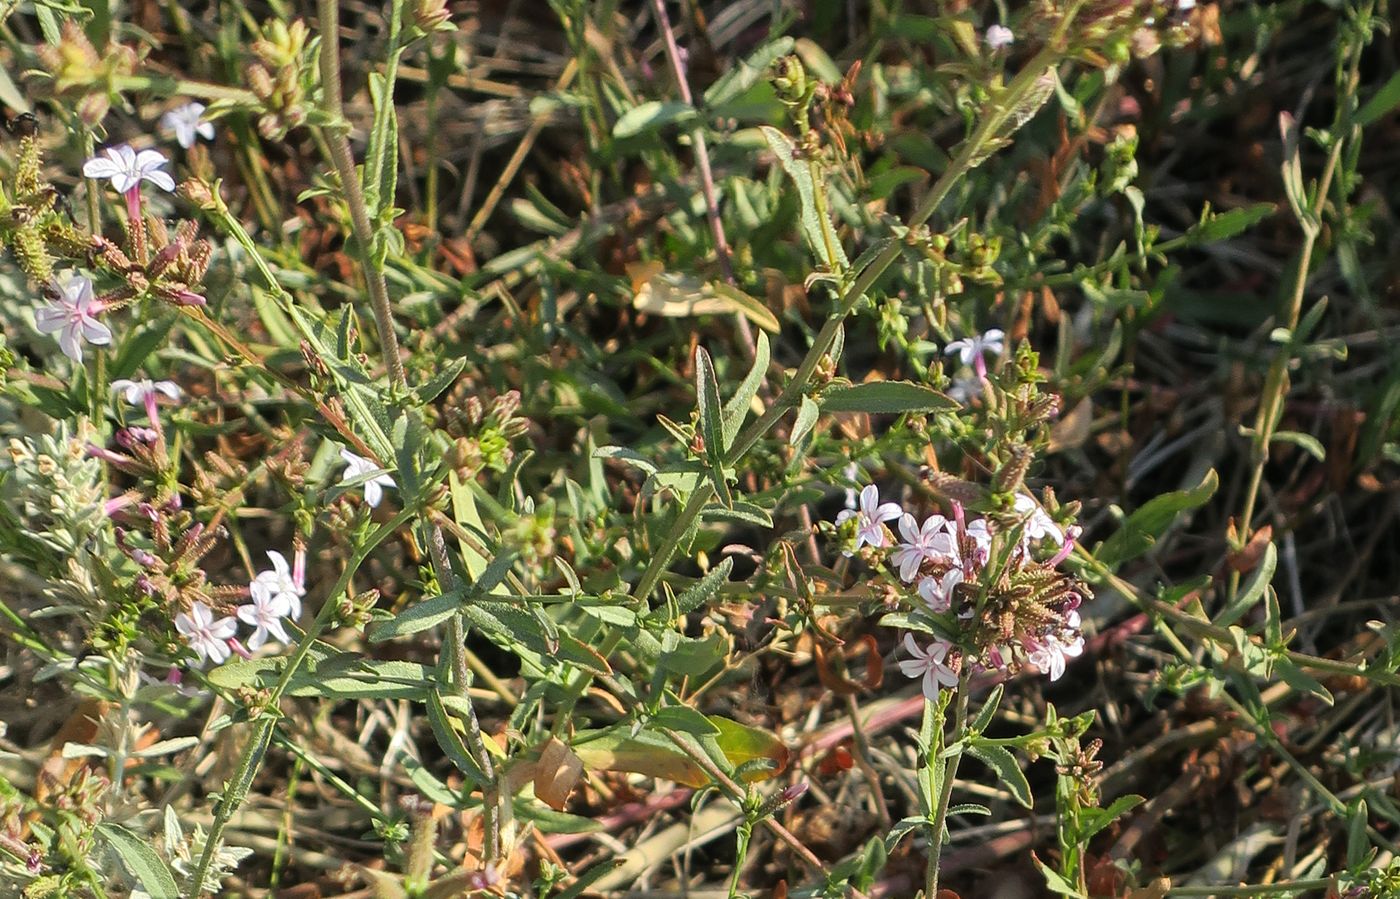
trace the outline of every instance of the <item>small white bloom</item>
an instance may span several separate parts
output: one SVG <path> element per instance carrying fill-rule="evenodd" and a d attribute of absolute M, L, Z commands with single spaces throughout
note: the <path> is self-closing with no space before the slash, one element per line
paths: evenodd
<path fill-rule="evenodd" d="M 953 567 L 940 577 L 927 576 L 920 580 L 917 589 L 918 595 L 928 603 L 932 611 L 938 613 L 947 612 L 951 607 L 954 588 L 966 579 L 961 568 Z"/>
<path fill-rule="evenodd" d="M 967 406 L 973 398 L 980 397 L 982 390 L 982 382 L 978 377 L 959 375 L 953 379 L 952 383 L 947 391 L 947 395 L 961 405 Z"/>
<path fill-rule="evenodd" d="M 86 161 L 82 170 L 85 177 L 99 179 L 108 179 L 119 193 L 125 194 L 137 188 L 142 180 L 149 181 L 167 192 L 175 191 L 175 183 L 170 174 L 160 169 L 168 163 L 167 158 L 157 150 L 147 149 L 137 152 L 129 145 L 123 144 L 116 147 L 106 148 L 101 155 L 95 156 Z"/>
<path fill-rule="evenodd" d="M 903 541 L 890 559 L 898 568 L 900 576 L 907 584 L 914 581 L 924 561 L 936 562 L 952 560 L 955 556 L 956 550 L 946 528 L 948 522 L 943 516 L 937 514 L 929 516 L 920 527 L 913 516 L 906 513 L 900 519 L 899 528 Z"/>
<path fill-rule="evenodd" d="M 347 466 L 342 476 L 341 484 L 381 470 L 375 462 L 345 449 L 341 449 L 340 454 Z M 382 498 L 382 488 L 396 488 L 394 480 L 387 473 L 378 475 L 363 483 L 363 490 L 366 503 L 372 508 L 377 507 Z"/>
<path fill-rule="evenodd" d="M 204 104 L 197 102 L 191 102 L 167 111 L 161 118 L 160 125 L 166 131 L 174 135 L 178 144 L 187 150 L 195 144 L 197 136 L 212 141 L 215 136 L 215 131 L 212 123 L 200 120 L 206 109 Z"/>
<path fill-rule="evenodd" d="M 1014 43 L 1015 37 L 1011 29 L 1000 24 L 993 24 L 987 28 L 984 39 L 988 47 L 994 51 L 1002 49 Z"/>
<path fill-rule="evenodd" d="M 1014 511 L 1026 517 L 1023 532 L 1023 540 L 1027 546 L 1048 538 L 1058 546 L 1064 545 L 1064 533 L 1044 509 L 1032 498 L 1023 494 L 1015 496 Z"/>
<path fill-rule="evenodd" d="M 904 645 L 912 658 L 898 662 L 901 673 L 910 678 L 922 678 L 922 690 L 925 697 L 931 700 L 936 700 L 941 686 L 954 687 L 958 684 L 958 674 L 944 663 L 951 644 L 938 637 L 924 649 L 919 648 L 911 634 L 905 634 Z"/>
<path fill-rule="evenodd" d="M 1196 0 L 1176 0 L 1176 7 L 1178 12 L 1188 12 L 1194 9 L 1196 5 Z"/>
<path fill-rule="evenodd" d="M 276 551 L 268 551 L 267 555 L 274 568 L 258 573 L 250 584 L 250 592 L 254 603 L 269 602 L 276 600 L 284 602 L 287 610 L 283 615 L 290 615 L 294 621 L 301 616 L 301 599 L 305 595 L 304 572 L 300 557 L 294 571 L 283 555 Z"/>
<path fill-rule="evenodd" d="M 192 650 L 201 660 L 208 659 L 217 664 L 224 662 L 232 653 L 226 641 L 233 637 L 236 631 L 236 624 L 233 618 L 226 617 L 215 620 L 212 612 L 204 603 L 196 601 L 192 605 L 190 613 L 178 613 L 175 618 L 176 629 L 186 640 Z"/>
<path fill-rule="evenodd" d="M 1084 641 L 1082 635 L 1076 633 L 1071 640 L 1065 640 L 1061 635 L 1052 634 L 1047 636 L 1028 653 L 1027 660 L 1041 673 L 1048 674 L 1052 682 L 1058 680 L 1065 672 L 1068 659 L 1080 656 L 1084 648 Z"/>
<path fill-rule="evenodd" d="M 957 340 L 948 344 L 945 353 L 949 355 L 956 354 L 962 365 L 973 367 L 979 378 L 984 377 L 986 373 L 985 354 L 990 353 L 999 357 L 1005 351 L 1004 332 L 1000 329 L 991 329 L 983 334 Z"/>
<path fill-rule="evenodd" d="M 182 394 L 181 388 L 170 380 L 154 381 L 147 379 L 132 380 L 128 379 L 117 379 L 112 382 L 111 387 L 113 393 L 122 395 L 127 403 L 133 406 L 143 406 L 149 401 L 163 395 L 172 401 L 178 401 Z"/>
<path fill-rule="evenodd" d="M 252 650 L 257 650 L 267 641 L 269 634 L 276 637 L 283 645 L 291 642 L 282 624 L 282 618 L 290 614 L 289 592 L 272 593 L 266 590 L 252 591 L 250 603 L 238 607 L 236 611 L 237 617 L 244 622 L 255 627 L 255 631 L 248 641 L 248 647 Z"/>
<path fill-rule="evenodd" d="M 62 352 L 75 362 L 82 363 L 83 353 L 82 344 L 84 340 L 95 345 L 108 345 L 112 336 L 110 329 L 95 317 L 106 307 L 94 297 L 92 281 L 84 276 L 69 275 L 63 280 L 50 281 L 50 287 L 58 295 L 47 306 L 36 311 L 35 316 L 36 327 L 40 332 L 48 334 L 59 332 L 59 342 Z"/>
<path fill-rule="evenodd" d="M 888 502 L 883 504 L 879 502 L 878 488 L 872 484 L 863 488 L 860 493 L 858 510 L 842 510 L 835 521 L 839 525 L 852 518 L 856 519 L 857 527 L 855 552 L 865 544 L 878 548 L 885 547 L 887 540 L 883 523 L 900 517 L 902 511 L 897 504 Z"/>

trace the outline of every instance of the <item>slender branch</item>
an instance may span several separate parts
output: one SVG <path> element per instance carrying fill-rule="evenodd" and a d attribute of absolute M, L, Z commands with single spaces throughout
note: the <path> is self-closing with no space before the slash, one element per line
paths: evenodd
<path fill-rule="evenodd" d="M 339 177 L 351 217 L 352 229 L 361 259 L 362 269 L 369 291 L 382 353 L 387 367 L 391 384 L 395 389 L 407 391 L 407 383 L 392 318 L 391 306 L 383 273 L 374 263 L 371 243 L 373 236 L 362 189 L 349 143 L 343 105 L 339 57 L 338 0 L 318 0 L 321 34 L 320 63 L 323 85 L 323 107 L 333 125 L 323 128 L 331 156 Z"/>

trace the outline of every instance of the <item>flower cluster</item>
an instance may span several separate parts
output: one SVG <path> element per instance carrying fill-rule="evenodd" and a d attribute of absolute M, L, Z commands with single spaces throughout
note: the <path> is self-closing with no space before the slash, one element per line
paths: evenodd
<path fill-rule="evenodd" d="M 1079 605 L 1089 593 L 1072 575 L 1057 570 L 1072 550 L 1079 529 L 1063 529 L 1030 495 L 1017 495 L 1009 513 L 991 518 L 969 518 L 960 502 L 952 502 L 952 518 L 936 513 L 920 520 L 894 503 L 881 503 L 877 486 L 863 487 L 857 509 L 840 512 L 837 526 L 847 523 L 856 553 L 866 546 L 865 558 L 886 563 L 900 582 L 912 613 L 909 620 L 926 622 L 938 635 L 922 646 L 911 633 L 903 641 L 910 658 L 898 662 L 905 676 L 922 679 L 924 693 L 932 699 L 941 687 L 954 687 L 965 665 L 1013 672 L 1027 665 L 1057 681 L 1064 674 L 1068 660 L 1084 652 Z M 896 521 L 900 539 L 895 542 L 885 523 Z"/>
<path fill-rule="evenodd" d="M 248 650 L 258 650 L 273 636 L 284 645 L 291 642 L 282 620 L 299 618 L 305 593 L 305 552 L 299 548 L 291 565 L 280 551 L 268 551 L 267 555 L 273 567 L 258 573 L 247 587 L 249 601 L 235 609 L 236 619 L 255 628 L 248 640 Z M 236 638 L 237 623 L 232 615 L 215 619 L 213 610 L 203 601 L 194 601 L 188 613 L 182 612 L 175 615 L 175 628 L 201 663 L 207 660 L 219 665 L 235 653 L 248 655 Z"/>

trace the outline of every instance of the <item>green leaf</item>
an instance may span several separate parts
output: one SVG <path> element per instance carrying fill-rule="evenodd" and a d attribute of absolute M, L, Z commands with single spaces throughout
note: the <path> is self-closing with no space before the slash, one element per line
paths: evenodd
<path fill-rule="evenodd" d="M 1301 432 L 1284 430 L 1275 432 L 1272 436 L 1270 442 L 1277 442 L 1295 445 L 1314 457 L 1318 462 L 1325 461 L 1326 452 L 1321 442 L 1314 436 Z"/>
<path fill-rule="evenodd" d="M 983 701 L 982 706 L 969 729 L 971 733 L 980 734 L 984 732 L 991 723 L 1003 695 L 1004 689 L 1003 684 L 997 684 Z"/>
<path fill-rule="evenodd" d="M 424 405 L 431 403 L 454 383 L 464 369 L 467 362 L 466 357 L 460 357 L 445 363 L 436 374 L 413 390 L 414 396 L 418 403 Z"/>
<path fill-rule="evenodd" d="M 781 37 L 762 46 L 745 59 L 729 69 L 704 92 L 703 101 L 707 108 L 713 109 L 739 97 L 766 77 L 768 69 L 775 60 L 791 52 L 794 44 L 793 37 Z"/>
<path fill-rule="evenodd" d="M 1367 805 L 1364 797 L 1357 797 L 1347 810 L 1347 826 L 1346 862 L 1349 869 L 1358 870 L 1365 862 L 1371 851 L 1371 846 L 1367 831 L 1369 818 Z"/>
<path fill-rule="evenodd" d="M 452 723 L 436 686 L 427 694 L 427 710 L 430 725 L 439 746 L 458 769 L 477 784 L 485 784 L 490 780 L 468 750 L 463 739 Z"/>
<path fill-rule="evenodd" d="M 756 342 L 754 362 L 744 380 L 729 401 L 725 403 L 723 411 L 723 423 L 724 441 L 726 448 L 731 445 L 750 410 L 753 399 L 757 394 L 766 376 L 770 361 L 770 345 L 766 334 L 759 332 Z"/>
<path fill-rule="evenodd" d="M 154 850 L 149 839 L 140 837 L 124 827 L 107 822 L 97 824 L 96 831 L 117 854 L 128 872 L 152 899 L 180 899 L 179 888 L 170 869 Z"/>
<path fill-rule="evenodd" d="M 430 672 L 424 665 L 405 661 L 365 659 L 354 653 L 328 653 L 319 646 L 291 679 L 286 693 L 290 696 L 336 699 L 405 699 L 423 701 Z M 212 685 L 227 690 L 235 690 L 245 687 L 271 689 L 280 677 L 286 658 L 268 658 L 231 662 L 211 670 L 207 676 Z"/>
<path fill-rule="evenodd" d="M 1191 244 L 1203 244 L 1227 239 L 1241 233 L 1275 212 L 1276 205 L 1268 203 L 1260 203 L 1244 207 L 1236 208 L 1220 214 L 1207 214 L 1202 221 L 1188 230 L 1185 236 Z"/>
<path fill-rule="evenodd" d="M 376 643 L 411 635 L 433 627 L 450 618 L 460 610 L 465 595 L 460 591 L 452 592 L 427 599 L 410 606 L 389 620 L 377 622 L 370 627 L 368 633 L 369 642 Z"/>
<path fill-rule="evenodd" d="M 1125 795 L 1117 798 L 1109 806 L 1098 809 L 1082 809 L 1079 814 L 1079 825 L 1075 834 L 1077 842 L 1086 842 L 1123 814 L 1145 801 L 1144 797 L 1136 795 Z"/>
<path fill-rule="evenodd" d="M 1212 468 L 1207 473 L 1200 484 L 1188 490 L 1173 492 L 1156 497 L 1131 514 L 1118 532 L 1109 537 L 1094 553 L 1098 561 L 1111 570 L 1149 550 L 1181 512 L 1200 507 L 1209 500 L 1218 487 L 1218 476 Z"/>
<path fill-rule="evenodd" d="M 827 389 L 820 398 L 821 409 L 826 412 L 864 412 L 872 414 L 888 414 L 912 412 L 945 411 L 958 409 L 957 402 L 932 388 L 906 381 L 877 381 L 848 387 Z"/>
<path fill-rule="evenodd" d="M 726 302 L 738 313 L 744 315 L 764 330 L 773 333 L 779 332 L 781 327 L 777 318 L 764 301 L 722 281 L 709 282 L 708 287 L 720 301 Z"/>
<path fill-rule="evenodd" d="M 1322 684 L 1292 661 L 1287 655 L 1279 654 L 1273 658 L 1273 674 L 1298 692 L 1316 697 L 1329 706 L 1334 705 L 1334 697 Z"/>
<path fill-rule="evenodd" d="M 658 660 L 658 666 L 677 674 L 693 677 L 703 676 L 725 661 L 728 654 L 728 643 L 723 634 L 715 632 L 703 638 L 692 638 L 683 636 L 673 631 L 666 631 L 662 639 L 663 651 Z"/>
<path fill-rule="evenodd" d="M 887 851 L 892 851 L 903 837 L 918 828 L 928 826 L 927 820 L 922 816 L 909 816 L 895 823 L 885 836 L 885 843 Z"/>
<path fill-rule="evenodd" d="M 716 726 L 703 714 L 689 706 L 668 706 L 660 709 L 652 715 L 650 720 L 655 726 L 691 734 L 698 737 L 715 736 L 720 735 L 720 729 Z"/>
<path fill-rule="evenodd" d="M 727 580 L 734 563 L 732 556 L 725 556 L 719 563 L 677 598 L 676 605 L 680 614 L 687 614 L 703 605 L 714 595 Z"/>
<path fill-rule="evenodd" d="M 1071 883 L 1062 876 L 1043 863 L 1032 852 L 1032 860 L 1045 878 L 1047 887 L 1055 894 L 1071 897 L 1075 899 L 1085 899 L 1084 895 Z"/>
<path fill-rule="evenodd" d="M 749 502 L 735 501 L 730 507 L 716 506 L 708 506 L 701 512 L 701 518 L 706 521 L 728 521 L 741 524 L 749 524 L 764 528 L 772 528 L 774 524 L 772 517 L 768 511 L 757 505 Z"/>
<path fill-rule="evenodd" d="M 655 474 L 658 469 L 652 460 L 629 448 L 609 445 L 610 446 L 601 446 L 594 450 L 593 457 L 601 459 L 619 459 L 641 470 L 647 474 Z"/>
<path fill-rule="evenodd" d="M 801 229 L 811 249 L 831 272 L 841 272 L 847 268 L 848 261 L 830 220 L 818 214 L 816 197 L 819 190 L 824 190 L 824 186 L 816 183 L 807 160 L 799 157 L 796 146 L 790 138 L 778 129 L 765 125 L 759 127 L 770 147 L 797 188 L 801 207 Z"/>
<path fill-rule="evenodd" d="M 811 431 L 818 421 L 821 409 L 812 398 L 803 395 L 791 433 L 789 442 L 794 446 L 799 444 Z"/>
<path fill-rule="evenodd" d="M 1400 71 L 1391 76 L 1383 86 L 1358 110 L 1353 120 L 1354 124 L 1364 127 L 1373 124 L 1400 104 Z"/>
<path fill-rule="evenodd" d="M 974 739 L 968 742 L 968 752 L 992 768 L 1001 782 L 1011 793 L 1017 802 L 1026 808 L 1031 808 L 1033 803 L 1030 785 L 1015 758 L 1010 751 L 999 745 L 985 743 L 978 739 Z"/>
<path fill-rule="evenodd" d="M 668 125 L 677 123 L 692 124 L 698 117 L 694 109 L 688 104 L 676 101 L 647 101 L 629 110 L 618 119 L 613 128 L 613 138 L 618 139 L 627 139 L 654 132 Z"/>
<path fill-rule="evenodd" d="M 1218 614 L 1213 623 L 1219 627 L 1227 627 L 1235 623 L 1257 603 L 1272 580 L 1277 564 L 1277 549 L 1271 541 L 1266 547 L 1258 565 L 1255 569 L 1241 592 Z"/>
<path fill-rule="evenodd" d="M 721 420 L 722 408 L 719 398 L 718 383 L 711 357 L 702 346 L 696 350 L 696 386 L 699 424 L 706 447 L 706 455 L 721 459 L 724 448 L 724 431 Z"/>
<path fill-rule="evenodd" d="M 984 816 L 991 816 L 991 810 L 987 807 L 983 805 L 975 803 L 960 803 L 950 807 L 946 814 L 950 816 L 955 815 L 972 814 Z"/>

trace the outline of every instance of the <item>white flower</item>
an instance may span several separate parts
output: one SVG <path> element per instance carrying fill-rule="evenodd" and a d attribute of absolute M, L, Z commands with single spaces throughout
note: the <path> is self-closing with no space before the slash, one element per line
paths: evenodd
<path fill-rule="evenodd" d="M 963 569 L 955 567 L 948 570 L 941 578 L 930 575 L 920 580 L 917 589 L 918 595 L 928 603 L 933 612 L 939 613 L 948 611 L 951 607 L 954 588 L 965 580 Z"/>
<path fill-rule="evenodd" d="M 1015 496 L 1014 507 L 1016 512 L 1028 517 L 1025 522 L 1023 532 L 1023 541 L 1027 547 L 1047 538 L 1051 540 L 1058 546 L 1063 545 L 1065 540 L 1064 533 L 1044 509 L 1032 498 L 1023 494 Z"/>
<path fill-rule="evenodd" d="M 960 375 L 954 378 L 947 392 L 948 396 L 961 405 L 967 406 L 973 398 L 980 397 L 982 390 L 982 381 L 977 377 Z"/>
<path fill-rule="evenodd" d="M 994 51 L 999 50 L 1014 43 L 1014 33 L 1008 28 L 1000 24 L 993 24 L 987 28 L 984 39 L 988 47 Z"/>
<path fill-rule="evenodd" d="M 857 491 L 852 487 L 848 487 L 845 491 L 844 508 L 850 510 L 855 510 L 857 506 Z M 850 462 L 842 469 L 842 476 L 849 481 L 854 482 L 858 473 L 858 467 L 854 462 Z"/>
<path fill-rule="evenodd" d="M 195 601 L 189 614 L 178 613 L 175 618 L 176 629 L 184 637 L 194 652 L 201 660 L 208 659 L 217 664 L 224 662 L 232 653 L 226 641 L 233 637 L 236 631 L 236 624 L 233 618 L 226 617 L 215 620 L 211 611 L 204 603 Z"/>
<path fill-rule="evenodd" d="M 290 613 L 291 607 L 288 591 L 274 594 L 267 590 L 251 591 L 252 602 L 238 607 L 236 611 L 237 617 L 244 622 L 255 627 L 255 631 L 248 641 L 248 647 L 252 650 L 257 650 L 267 641 L 269 634 L 276 637 L 283 645 L 291 642 L 283 627 L 281 619 Z"/>
<path fill-rule="evenodd" d="M 85 177 L 110 180 L 114 189 L 123 194 L 134 191 L 143 180 L 149 181 L 167 192 L 175 191 L 175 183 L 170 174 L 160 169 L 168 163 L 167 158 L 157 150 L 148 149 L 137 152 L 129 145 L 123 144 L 116 147 L 105 148 L 102 155 L 95 156 L 86 161 L 82 170 Z"/>
<path fill-rule="evenodd" d="M 956 354 L 962 365 L 973 367 L 979 378 L 986 377 L 985 353 L 990 353 L 999 356 L 1005 351 L 1004 332 L 1000 329 L 991 329 L 983 334 L 954 341 L 948 344 L 945 353 L 951 355 Z"/>
<path fill-rule="evenodd" d="M 956 564 L 974 567 L 980 567 L 986 564 L 991 549 L 991 535 L 985 519 L 976 519 L 965 525 L 965 534 L 974 544 L 974 558 L 965 561 L 961 555 L 961 547 L 957 535 L 957 527 L 955 522 L 947 522 L 947 532 L 952 539 L 954 549 L 952 557 Z"/>
<path fill-rule="evenodd" d="M 1195 8 L 1196 4 L 1196 0 L 1176 0 L 1176 7 L 1178 12 L 1188 12 Z"/>
<path fill-rule="evenodd" d="M 178 401 L 183 393 L 178 385 L 169 380 L 155 381 L 148 379 L 133 380 L 125 379 L 117 379 L 112 382 L 111 387 L 113 393 L 123 395 L 127 403 L 134 406 L 142 406 L 162 395 L 173 401 Z"/>
<path fill-rule="evenodd" d="M 381 470 L 379 466 L 371 460 L 360 456 L 346 449 L 341 449 L 340 454 L 347 466 L 340 483 L 345 483 Z M 382 498 L 382 489 L 396 487 L 394 480 L 386 472 L 363 482 L 363 490 L 366 503 L 372 508 L 377 507 Z"/>
<path fill-rule="evenodd" d="M 898 567 L 900 576 L 906 583 L 914 581 L 924 561 L 936 562 L 953 559 L 956 555 L 954 542 L 947 532 L 947 520 L 941 515 L 936 514 L 928 517 L 920 528 L 913 516 L 906 513 L 900 518 L 899 529 L 904 542 L 893 554 L 890 561 Z"/>
<path fill-rule="evenodd" d="M 58 332 L 61 351 L 75 362 L 81 363 L 83 357 L 82 340 L 97 345 L 110 344 L 112 335 L 110 329 L 95 317 L 106 307 L 94 297 L 92 281 L 84 276 L 69 275 L 64 281 L 50 281 L 50 288 L 58 294 L 47 306 L 35 312 L 36 329 L 47 334 Z"/>
<path fill-rule="evenodd" d="M 900 517 L 902 511 L 896 503 L 880 503 L 878 489 L 873 483 L 863 488 L 860 493 L 858 510 L 842 510 L 835 521 L 839 525 L 852 518 L 856 519 L 857 526 L 855 552 L 859 550 L 865 543 L 877 548 L 885 547 L 887 541 L 883 523 Z"/>
<path fill-rule="evenodd" d="M 215 129 L 212 123 L 200 119 L 206 109 L 204 104 L 197 102 L 191 102 L 168 111 L 160 118 L 160 124 L 163 129 L 174 134 L 176 141 L 182 148 L 189 149 L 195 144 L 197 136 L 212 141 L 215 136 Z"/>
<path fill-rule="evenodd" d="M 280 551 L 268 551 L 267 555 L 273 565 L 273 569 L 259 572 L 250 584 L 250 592 L 254 603 L 280 601 L 285 602 L 286 610 L 283 615 L 289 615 L 294 620 L 301 616 L 301 600 L 305 593 L 303 561 L 299 553 L 297 559 L 297 565 L 294 571 Z"/>
<path fill-rule="evenodd" d="M 931 700 L 936 700 L 941 686 L 954 687 L 958 684 L 958 675 L 944 663 L 951 644 L 944 640 L 936 638 L 926 649 L 919 648 L 911 634 L 906 634 L 904 640 L 905 648 L 913 658 L 897 662 L 902 674 L 911 678 L 922 678 L 922 690 L 925 697 Z"/>
<path fill-rule="evenodd" d="M 1028 653 L 1027 660 L 1041 673 L 1048 674 L 1052 682 L 1058 680 L 1065 672 L 1068 659 L 1080 656 L 1084 648 L 1084 641 L 1081 634 L 1075 633 L 1072 639 L 1067 641 L 1059 634 L 1048 635 Z M 1077 623 L 1078 613 L 1071 613 Z"/>

